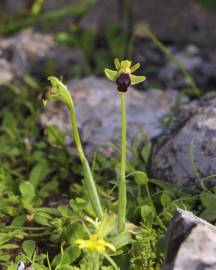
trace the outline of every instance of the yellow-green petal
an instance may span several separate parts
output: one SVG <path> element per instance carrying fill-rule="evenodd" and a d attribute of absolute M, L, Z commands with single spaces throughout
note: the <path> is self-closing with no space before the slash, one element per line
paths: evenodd
<path fill-rule="evenodd" d="M 118 58 L 115 58 L 114 61 L 115 66 L 118 71 L 120 68 L 120 62 Z"/>
<path fill-rule="evenodd" d="M 104 243 L 103 243 L 105 247 L 106 247 L 115 252 L 116 250 L 115 246 L 112 244 L 108 242 L 104 241 Z"/>
<path fill-rule="evenodd" d="M 118 71 L 111 70 L 106 68 L 104 71 L 106 76 L 109 80 L 114 81 L 117 79 L 118 75 Z"/>
<path fill-rule="evenodd" d="M 140 63 L 137 63 L 131 67 L 131 73 L 135 72 L 136 70 L 140 68 Z"/>
<path fill-rule="evenodd" d="M 144 76 L 136 76 L 131 74 L 129 75 L 131 80 L 131 85 L 134 85 L 142 82 L 147 78 Z"/>

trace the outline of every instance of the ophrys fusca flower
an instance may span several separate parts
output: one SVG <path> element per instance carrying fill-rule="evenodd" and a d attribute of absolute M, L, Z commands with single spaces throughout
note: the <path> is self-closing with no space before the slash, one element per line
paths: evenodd
<path fill-rule="evenodd" d="M 130 85 L 134 85 L 144 81 L 146 78 L 143 76 L 138 76 L 131 74 L 134 73 L 140 66 L 140 64 L 138 63 L 132 66 L 130 65 L 132 65 L 131 61 L 127 60 L 122 61 L 120 62 L 116 57 L 114 60 L 114 65 L 115 63 L 116 70 L 111 70 L 106 68 L 104 71 L 107 78 L 111 80 L 116 82 L 117 90 L 120 92 L 126 92 L 128 88 Z"/>

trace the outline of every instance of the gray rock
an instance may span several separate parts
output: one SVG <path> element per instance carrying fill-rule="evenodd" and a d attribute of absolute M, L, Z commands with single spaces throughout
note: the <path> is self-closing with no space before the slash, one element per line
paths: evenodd
<path fill-rule="evenodd" d="M 190 0 L 168 0 L 164 1 L 152 0 L 138 0 L 136 1 L 132 1 L 132 7 L 129 11 L 129 16 L 133 16 L 134 21 L 129 23 L 129 27 L 134 23 L 135 25 L 148 24 L 152 30 L 160 39 L 165 40 L 182 43 L 182 41 L 197 44 L 197 45 L 213 49 L 215 46 L 216 32 L 214 27 L 216 10 L 211 10 L 201 5 L 198 1 Z M 86 28 L 99 29 L 112 20 L 116 20 L 120 21 L 124 16 L 124 8 L 122 4 L 125 1 L 108 0 L 98 0 L 96 3 L 96 7 L 81 20 L 81 25 Z M 143 31 L 141 35 L 144 35 Z"/>
<path fill-rule="evenodd" d="M 175 112 L 176 116 L 170 128 L 165 135 L 159 137 L 155 145 L 152 156 L 151 175 L 152 177 L 168 181 L 180 186 L 185 186 L 198 187 L 201 185 L 212 185 L 216 183 L 216 179 L 213 177 L 207 181 L 203 179 L 216 173 L 216 166 L 216 93 L 211 93 L 197 101 L 194 101 L 181 106 L 181 108 Z"/>
<path fill-rule="evenodd" d="M 4 84 L 12 80 L 13 80 L 14 76 L 13 72 L 12 72 L 10 64 L 7 60 L 3 59 L 0 58 L 0 71 L 1 69 L 0 76 L 0 85 L 3 84 Z"/>
<path fill-rule="evenodd" d="M 21 77 L 27 73 L 31 73 L 39 75 L 43 77 L 50 75 L 47 66 L 51 64 L 52 65 L 50 73 L 54 73 L 59 74 L 66 77 L 71 76 L 73 71 L 73 67 L 77 64 L 83 62 L 83 55 L 79 49 L 74 49 L 61 45 L 55 43 L 54 38 L 51 34 L 43 34 L 36 32 L 33 29 L 29 28 L 22 31 L 14 36 L 6 38 L 0 38 L 0 62 L 1 68 L 0 83 L 4 82 L 10 82 L 12 79 Z"/>
<path fill-rule="evenodd" d="M 198 270 L 216 269 L 216 259 L 215 255 L 216 249 L 216 227 L 201 219 L 197 217 L 190 212 L 179 209 L 177 209 L 170 223 L 167 233 L 167 255 L 164 270 Z"/>
<path fill-rule="evenodd" d="M 45 57 L 49 53 L 50 49 L 54 47 L 54 41 L 52 36 L 48 34 L 42 35 L 44 34 L 36 33 L 31 29 L 27 29 L 23 31 L 12 37 L 6 38 L 0 38 L 0 61 L 7 61 L 7 64 L 12 74 L 13 75 L 7 78 L 8 82 L 14 78 L 22 76 L 26 73 L 29 73 L 31 69 L 30 66 L 32 58 Z"/>
<path fill-rule="evenodd" d="M 195 45 L 190 44 L 181 49 L 174 47 L 169 48 L 176 60 L 187 70 L 198 86 L 202 89 L 211 89 L 215 84 L 215 75 L 214 77 L 216 66 L 215 61 L 213 56 L 209 51 L 208 56 L 204 52 L 199 50 Z M 161 67 L 158 74 L 159 79 L 167 86 L 170 88 L 180 89 L 179 88 L 183 89 L 189 87 L 190 83 L 186 79 L 179 70 L 179 68 L 172 62 L 170 62 L 167 58 L 162 64 L 161 62 Z"/>
<path fill-rule="evenodd" d="M 214 22 L 215 18 L 216 10 L 206 8 L 197 1 L 189 0 L 168 0 L 164 1 L 150 0 L 137 0 L 134 9 L 134 16 L 137 22 L 142 22 L 146 23 L 150 26 L 152 30 L 160 39 L 182 43 L 187 42 L 199 45 L 203 47 L 213 48 L 215 43 L 216 36 L 216 32 L 214 29 Z M 209 34 L 209 30 L 212 34 L 210 38 Z"/>
<path fill-rule="evenodd" d="M 185 49 L 181 51 L 175 52 L 173 54 L 176 60 L 180 62 L 185 69 L 191 73 L 195 73 L 194 71 L 198 69 L 202 69 L 202 65 L 204 61 L 201 56 L 197 47 L 190 45 L 185 48 Z M 160 69 L 159 73 L 159 77 L 162 81 L 166 82 L 168 81 L 169 83 L 172 82 L 171 85 L 177 87 L 182 86 L 180 87 L 187 86 L 188 84 L 182 74 L 180 73 L 178 68 L 175 63 L 171 62 L 168 59 L 164 66 Z"/>
<path fill-rule="evenodd" d="M 113 143 L 118 143 L 121 136 L 121 121 L 120 100 L 119 95 L 115 88 L 114 84 L 105 79 L 100 79 L 93 77 L 88 77 L 81 80 L 73 80 L 68 83 L 68 86 L 71 92 L 76 105 L 76 110 L 79 128 L 80 128 L 82 140 L 86 146 L 87 152 L 92 153 L 92 150 L 96 148 L 99 145 L 106 142 Z M 131 88 L 128 92 L 126 97 L 127 101 L 127 121 L 128 125 L 127 129 L 128 145 L 129 146 L 131 142 L 139 132 L 144 131 L 150 138 L 154 138 L 163 132 L 162 119 L 169 111 L 174 104 L 177 95 L 177 91 L 171 90 L 164 91 L 156 90 L 149 90 L 143 93 L 137 91 Z M 63 130 L 70 130 L 70 120 L 68 116 L 66 108 L 62 104 L 50 102 L 41 117 L 41 121 L 43 125 L 54 124 L 58 125 Z M 70 143 L 72 139 L 70 137 L 67 143 Z"/>

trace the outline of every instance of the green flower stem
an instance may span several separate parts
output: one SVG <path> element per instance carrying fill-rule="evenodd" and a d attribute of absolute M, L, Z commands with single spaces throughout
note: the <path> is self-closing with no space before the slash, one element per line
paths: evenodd
<path fill-rule="evenodd" d="M 166 56 L 170 61 L 174 63 L 182 74 L 191 85 L 191 87 L 195 96 L 200 96 L 201 92 L 201 91 L 197 86 L 195 82 L 190 74 L 185 68 L 183 64 L 170 52 L 167 48 L 157 37 L 148 27 L 145 27 L 144 30 L 145 32 L 152 41 Z"/>
<path fill-rule="evenodd" d="M 100 255 L 97 253 L 93 253 L 92 255 L 94 259 L 94 265 L 93 266 L 95 270 L 99 270 L 100 268 Z"/>
<path fill-rule="evenodd" d="M 121 97 L 121 101 L 122 121 L 122 132 L 121 151 L 121 174 L 119 180 L 118 186 L 119 190 L 118 207 L 119 227 L 119 231 L 121 232 L 125 230 L 126 209 L 126 183 L 125 179 L 126 163 L 126 117 L 125 94 L 126 93 L 122 92 L 120 93 Z"/>
<path fill-rule="evenodd" d="M 119 270 L 119 268 L 114 261 L 108 254 L 104 254 L 104 257 L 108 260 L 106 261 L 110 261 L 109 262 L 113 267 L 115 270 Z"/>
<path fill-rule="evenodd" d="M 99 197 L 95 183 L 92 174 L 88 161 L 85 156 L 82 146 L 77 125 L 74 107 L 72 103 L 71 106 L 68 106 L 70 113 L 71 120 L 74 138 L 75 143 L 84 171 L 84 183 L 87 189 L 88 194 L 90 202 L 97 215 L 101 220 L 103 216 L 103 212 Z"/>
<path fill-rule="evenodd" d="M 70 110 L 70 114 L 72 126 L 74 139 L 77 150 L 81 161 L 82 163 L 85 158 L 85 156 L 82 146 L 79 134 L 79 131 L 77 125 L 75 113 L 74 109 L 74 105 L 72 108 L 72 106 L 68 109 Z"/>

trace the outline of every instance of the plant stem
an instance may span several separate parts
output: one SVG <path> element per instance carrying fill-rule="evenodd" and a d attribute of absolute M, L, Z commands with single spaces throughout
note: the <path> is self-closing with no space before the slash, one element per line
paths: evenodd
<path fill-rule="evenodd" d="M 118 266 L 116 264 L 112 258 L 107 254 L 105 254 L 104 257 L 108 260 L 115 270 L 119 270 Z"/>
<path fill-rule="evenodd" d="M 166 227 L 163 223 L 159 216 L 157 215 L 155 207 L 152 199 L 150 191 L 148 186 L 148 182 L 145 186 L 146 188 L 147 195 L 150 201 L 152 206 L 155 210 L 156 215 L 155 217 L 161 227 L 161 228 L 166 230 Z"/>
<path fill-rule="evenodd" d="M 119 231 L 121 232 L 125 230 L 126 209 L 126 183 L 125 179 L 126 163 L 126 117 L 125 94 L 123 91 L 121 94 L 121 101 L 122 121 L 122 129 L 121 148 L 121 175 L 119 179 L 118 185 L 119 190 L 118 207 L 119 227 Z"/>
<path fill-rule="evenodd" d="M 75 144 L 83 167 L 84 173 L 84 183 L 86 187 L 90 202 L 97 215 L 101 220 L 103 216 L 103 212 L 99 197 L 95 183 L 92 174 L 87 158 L 85 156 L 81 142 L 77 125 L 75 113 L 73 103 L 72 106 L 68 106 L 70 113 L 71 120 L 74 138 Z"/>
<path fill-rule="evenodd" d="M 193 89 L 193 93 L 195 96 L 199 96 L 201 93 L 200 89 L 197 86 L 195 82 L 189 73 L 185 68 L 181 62 L 170 52 L 167 48 L 157 37 L 148 27 L 145 27 L 145 32 L 152 41 L 166 56 L 170 61 L 174 63 L 185 78 L 190 84 L 192 89 Z"/>

